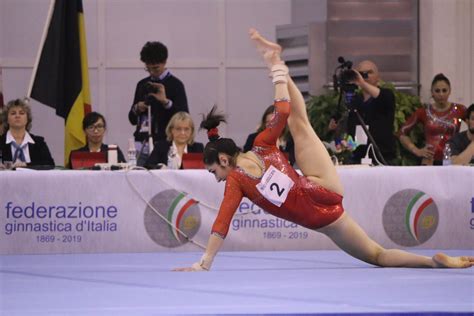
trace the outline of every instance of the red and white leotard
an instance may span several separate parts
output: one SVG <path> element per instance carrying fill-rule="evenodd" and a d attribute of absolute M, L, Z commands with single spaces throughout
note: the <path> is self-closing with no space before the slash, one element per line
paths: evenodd
<path fill-rule="evenodd" d="M 447 142 L 455 133 L 459 132 L 461 122 L 464 118 L 466 114 L 466 108 L 464 105 L 452 103 L 450 107 L 446 111 L 440 112 L 436 110 L 432 105 L 429 105 L 425 108 L 419 108 L 413 113 L 399 130 L 398 135 L 404 135 L 408 136 L 409 132 L 414 128 L 417 123 L 423 124 L 425 138 L 425 142 L 427 145 L 431 145 L 434 151 L 434 160 L 442 160 L 444 146 Z"/>
<path fill-rule="evenodd" d="M 293 180 L 294 184 L 290 190 L 284 203 L 279 207 L 270 202 L 258 191 L 256 186 L 261 179 L 248 174 L 243 169 L 236 167 L 227 175 L 224 197 L 219 212 L 212 228 L 212 232 L 217 234 L 224 238 L 227 234 L 232 218 L 238 207 L 243 197 L 247 197 L 254 203 L 271 214 L 311 229 L 317 229 L 332 223 L 341 216 L 344 211 L 342 204 L 342 196 L 326 189 L 310 181 L 305 177 L 298 174 L 291 166 L 285 157 L 276 146 L 276 142 L 286 124 L 290 110 L 290 104 L 286 101 L 277 101 L 275 105 L 275 115 L 264 131 L 257 136 L 252 151 L 261 161 L 265 168 L 263 174 L 272 165 Z"/>

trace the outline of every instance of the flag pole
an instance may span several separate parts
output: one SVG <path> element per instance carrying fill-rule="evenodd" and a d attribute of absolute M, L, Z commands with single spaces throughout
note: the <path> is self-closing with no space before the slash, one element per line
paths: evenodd
<path fill-rule="evenodd" d="M 26 98 L 29 100 L 31 95 L 32 89 L 38 66 L 41 55 L 48 31 L 49 26 L 52 18 L 53 13 L 56 0 L 51 0 L 49 9 L 48 14 L 40 43 L 40 45 L 36 58 L 32 74 L 30 81 Z"/>

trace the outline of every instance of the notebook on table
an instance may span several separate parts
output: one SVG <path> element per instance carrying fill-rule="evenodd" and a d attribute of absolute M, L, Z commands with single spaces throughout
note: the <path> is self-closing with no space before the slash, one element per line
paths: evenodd
<path fill-rule="evenodd" d="M 99 152 L 77 151 L 72 151 L 71 154 L 71 169 L 89 169 L 95 166 L 96 163 L 107 163 L 107 152 Z"/>
<path fill-rule="evenodd" d="M 203 153 L 184 153 L 182 159 L 182 168 L 185 169 L 205 169 L 205 166 L 203 162 Z"/>

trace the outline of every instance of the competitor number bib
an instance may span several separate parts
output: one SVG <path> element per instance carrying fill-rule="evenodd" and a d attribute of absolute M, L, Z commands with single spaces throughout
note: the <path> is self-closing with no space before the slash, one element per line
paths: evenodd
<path fill-rule="evenodd" d="M 279 207 L 286 201 L 288 193 L 294 184 L 293 180 L 273 166 L 270 166 L 267 170 L 262 177 L 261 182 L 256 185 L 257 190 L 270 202 L 275 205 Z"/>

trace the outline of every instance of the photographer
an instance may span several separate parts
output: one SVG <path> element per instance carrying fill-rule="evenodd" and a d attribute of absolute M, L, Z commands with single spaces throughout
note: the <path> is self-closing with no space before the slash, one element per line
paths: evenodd
<path fill-rule="evenodd" d="M 142 151 L 142 145 L 148 140 L 148 136 L 150 125 L 148 121 L 148 106 L 151 106 L 151 132 L 154 142 L 166 139 L 165 129 L 169 121 L 174 114 L 181 111 L 189 112 L 186 94 L 183 83 L 177 78 L 170 73 L 166 66 L 168 55 L 168 51 L 166 46 L 159 42 L 147 42 L 143 47 L 140 53 L 140 59 L 144 64 L 149 76 L 139 81 L 136 87 L 133 104 L 129 112 L 129 120 L 132 125 L 136 125 L 134 136 L 138 153 Z M 147 152 L 142 152 L 145 159 L 148 154 Z"/>
<path fill-rule="evenodd" d="M 377 87 L 380 79 L 377 66 L 372 61 L 361 61 L 356 68 L 356 77 L 352 82 L 360 88 L 362 93 L 354 96 L 352 103 L 348 105 L 351 110 L 349 114 L 347 132 L 355 138 L 356 126 L 361 124 L 358 119 L 354 110 L 358 111 L 368 128 L 387 163 L 390 164 L 395 159 L 396 155 L 394 129 L 395 101 L 395 97 L 392 91 L 388 89 Z M 360 163 L 361 158 L 365 157 L 367 150 L 367 145 L 363 144 L 354 151 L 352 159 L 354 163 Z M 371 151 L 370 157 L 374 158 Z M 362 75 L 367 78 L 364 79 Z M 376 157 L 380 160 L 380 157 Z"/>

